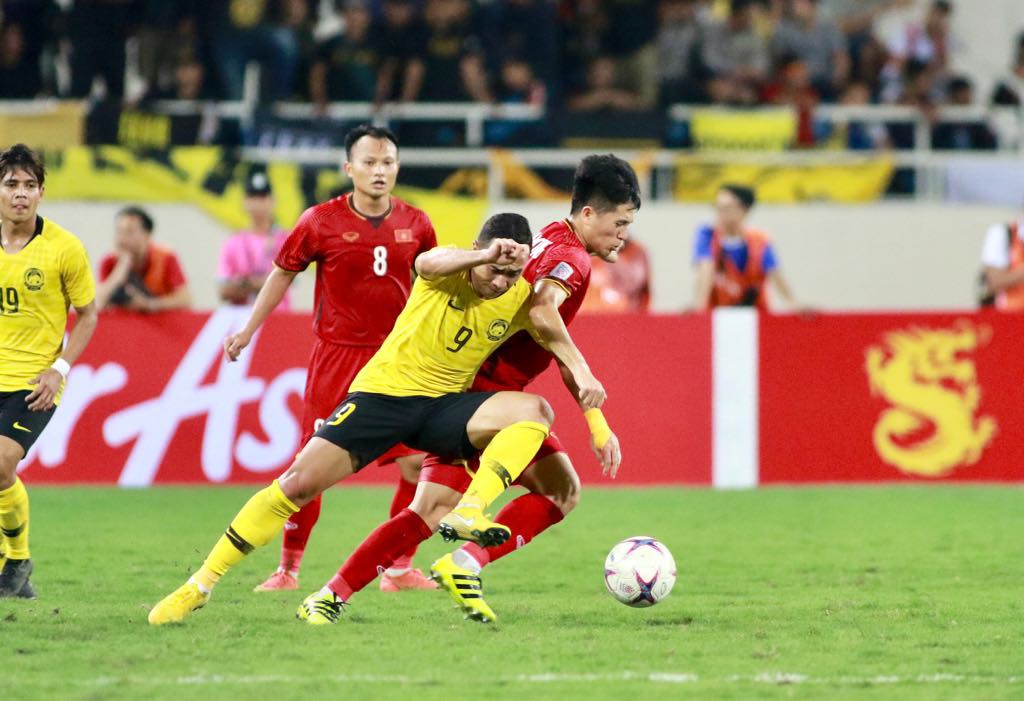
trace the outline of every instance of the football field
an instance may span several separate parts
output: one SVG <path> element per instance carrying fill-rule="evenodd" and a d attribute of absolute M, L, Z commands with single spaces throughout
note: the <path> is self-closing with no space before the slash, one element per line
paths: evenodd
<path fill-rule="evenodd" d="M 179 626 L 152 628 L 145 623 L 149 607 L 188 577 L 253 488 L 58 489 L 29 487 L 32 500 L 32 542 L 39 601 L 0 600 L 4 700 L 39 699 L 481 699 L 747 699 L 751 698 L 1024 699 L 1024 489 L 1003 487 L 922 487 L 777 489 L 737 492 L 673 489 L 589 489 L 574 515 L 521 551 L 484 570 L 485 594 L 500 618 L 492 627 L 465 621 L 441 592 L 382 593 L 374 587 L 356 597 L 347 617 L 334 627 L 308 627 L 292 617 L 303 596 L 323 584 L 355 544 L 385 516 L 392 491 L 373 488 L 332 489 L 306 559 L 299 591 L 256 595 L 250 589 L 276 566 L 279 540 L 249 557 L 217 589 L 210 604 Z M 657 536 L 673 551 L 680 575 L 673 595 L 652 609 L 631 609 L 614 601 L 603 588 L 602 567 L 606 553 L 619 539 L 634 535 Z M 424 568 L 448 547 L 436 537 L 423 546 L 416 563 Z"/>

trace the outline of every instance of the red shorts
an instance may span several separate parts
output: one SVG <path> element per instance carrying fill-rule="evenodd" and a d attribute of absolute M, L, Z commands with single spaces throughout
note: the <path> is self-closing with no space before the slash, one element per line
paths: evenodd
<path fill-rule="evenodd" d="M 302 436 L 301 445 L 305 445 L 313 435 L 320 423 L 331 415 L 349 393 L 349 388 L 356 375 L 375 353 L 377 348 L 332 344 L 317 337 L 310 357 L 303 403 L 303 413 L 301 422 Z M 418 453 L 399 443 L 375 461 L 379 464 L 388 464 L 398 458 Z"/>
<path fill-rule="evenodd" d="M 430 454 L 424 460 L 418 481 L 432 483 L 448 487 L 460 493 L 464 493 L 468 488 L 473 474 L 479 466 L 478 457 L 465 463 L 449 461 L 436 455 Z M 536 454 L 532 462 L 536 462 L 551 455 L 566 451 L 557 435 L 552 432 L 543 442 Z"/>

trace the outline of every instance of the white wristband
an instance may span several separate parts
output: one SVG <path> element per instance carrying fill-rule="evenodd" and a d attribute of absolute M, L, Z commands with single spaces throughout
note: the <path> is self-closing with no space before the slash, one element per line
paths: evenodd
<path fill-rule="evenodd" d="M 70 364 L 64 358 L 59 358 L 52 363 L 51 368 L 57 371 L 66 380 L 71 368 Z"/>

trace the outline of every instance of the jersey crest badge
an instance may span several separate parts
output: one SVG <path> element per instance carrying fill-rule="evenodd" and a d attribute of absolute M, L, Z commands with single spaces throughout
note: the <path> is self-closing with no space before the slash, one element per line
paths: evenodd
<path fill-rule="evenodd" d="M 506 320 L 500 319 L 492 321 L 487 330 L 487 336 L 489 340 L 496 342 L 501 340 L 506 334 L 510 326 Z"/>
<path fill-rule="evenodd" d="M 39 268 L 29 268 L 24 275 L 24 282 L 27 289 L 31 291 L 40 291 L 44 285 L 44 274 Z"/>
<path fill-rule="evenodd" d="M 395 241 L 398 243 L 411 243 L 413 240 L 413 233 L 411 229 L 397 229 L 394 231 Z"/>
<path fill-rule="evenodd" d="M 572 266 L 565 262 L 561 262 L 554 267 L 549 276 L 564 281 L 568 281 L 575 271 Z"/>

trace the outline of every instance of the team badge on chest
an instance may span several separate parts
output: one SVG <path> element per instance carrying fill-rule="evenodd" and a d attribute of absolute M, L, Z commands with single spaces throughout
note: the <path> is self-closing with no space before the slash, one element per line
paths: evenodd
<path fill-rule="evenodd" d="M 24 275 L 24 283 L 26 288 L 30 291 L 40 291 L 44 285 L 44 274 L 39 268 L 29 268 Z"/>
<path fill-rule="evenodd" d="M 501 340 L 509 330 L 509 323 L 501 318 L 496 320 L 492 321 L 487 330 L 487 336 L 489 340 L 496 342 Z"/>

